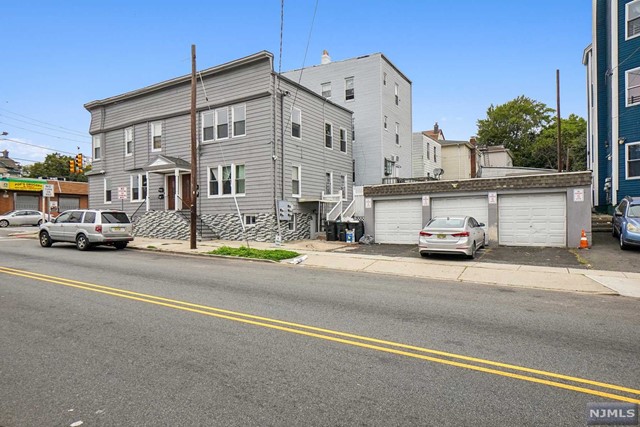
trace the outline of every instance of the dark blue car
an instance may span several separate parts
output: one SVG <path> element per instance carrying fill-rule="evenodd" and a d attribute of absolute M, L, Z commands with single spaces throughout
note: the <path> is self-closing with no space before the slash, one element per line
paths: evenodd
<path fill-rule="evenodd" d="M 612 221 L 612 233 L 614 237 L 619 237 L 620 248 L 624 250 L 633 245 L 640 247 L 640 197 L 634 197 L 626 196 L 616 207 Z"/>

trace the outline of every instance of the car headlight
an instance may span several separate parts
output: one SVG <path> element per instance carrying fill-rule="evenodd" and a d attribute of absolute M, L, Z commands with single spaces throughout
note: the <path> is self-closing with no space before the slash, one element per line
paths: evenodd
<path fill-rule="evenodd" d="M 632 232 L 640 232 L 640 228 L 631 223 L 627 223 L 626 227 L 627 231 Z"/>

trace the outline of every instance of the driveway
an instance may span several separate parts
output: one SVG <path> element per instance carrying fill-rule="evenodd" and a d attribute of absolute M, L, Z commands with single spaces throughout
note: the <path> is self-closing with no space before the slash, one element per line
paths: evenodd
<path fill-rule="evenodd" d="M 640 249 L 636 248 L 624 251 L 620 249 L 617 240 L 609 233 L 599 232 L 593 234 L 592 248 L 585 250 L 570 248 L 522 247 L 490 246 L 478 252 L 476 262 L 486 262 L 573 268 L 631 272 L 640 272 Z M 409 257 L 420 258 L 417 245 L 372 244 L 374 245 L 354 245 L 340 250 L 355 253 L 396 257 Z M 433 254 L 431 258 L 436 259 L 465 260 L 464 256 Z"/>

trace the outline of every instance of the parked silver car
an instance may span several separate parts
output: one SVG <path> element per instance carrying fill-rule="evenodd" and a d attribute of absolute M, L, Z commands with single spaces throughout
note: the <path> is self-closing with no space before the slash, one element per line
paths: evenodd
<path fill-rule="evenodd" d="M 14 210 L 1 215 L 0 216 L 0 227 L 16 226 L 27 225 L 39 225 L 43 222 L 43 218 L 48 216 L 44 215 L 42 212 L 33 210 Z"/>
<path fill-rule="evenodd" d="M 56 242 L 70 242 L 75 243 L 78 249 L 82 251 L 87 250 L 96 245 L 111 245 L 118 249 L 124 249 L 130 241 L 134 240 L 132 232 L 132 225 L 126 213 L 121 211 L 109 210 L 71 210 L 61 213 L 55 220 L 41 224 L 39 235 L 40 244 L 44 247 L 49 247 Z"/>
<path fill-rule="evenodd" d="M 419 234 L 419 251 L 422 256 L 427 256 L 432 253 L 462 253 L 471 259 L 475 258 L 476 251 L 485 246 L 485 232 L 482 227 L 484 227 L 484 223 L 478 223 L 473 217 L 465 216 L 454 216 L 450 217 L 436 217 L 430 220 Z"/>

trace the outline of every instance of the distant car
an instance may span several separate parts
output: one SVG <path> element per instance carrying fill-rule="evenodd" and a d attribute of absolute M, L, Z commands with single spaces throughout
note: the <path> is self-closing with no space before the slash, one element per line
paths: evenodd
<path fill-rule="evenodd" d="M 619 244 L 621 249 L 626 249 L 630 246 L 640 246 L 640 197 L 634 197 L 626 196 L 618 205 L 615 209 L 612 221 L 612 235 L 619 238 Z"/>
<path fill-rule="evenodd" d="M 419 251 L 422 256 L 426 256 L 432 253 L 461 253 L 466 255 L 471 259 L 475 258 L 476 251 L 485 246 L 485 233 L 483 229 L 484 223 L 478 223 L 473 217 L 465 216 L 453 216 L 451 217 L 436 217 L 430 220 L 419 233 Z"/>
<path fill-rule="evenodd" d="M 42 212 L 33 210 L 15 210 L 6 213 L 0 216 L 0 227 L 16 226 L 29 225 L 40 225 L 45 217 L 45 216 Z"/>
<path fill-rule="evenodd" d="M 68 242 L 75 243 L 77 248 L 82 251 L 87 250 L 96 245 L 111 245 L 118 249 L 124 249 L 130 241 L 134 240 L 132 232 L 132 225 L 129 218 L 125 212 L 113 210 L 69 210 L 60 214 L 57 218 L 40 226 L 39 240 L 42 247 L 48 247 L 57 242 Z"/>

